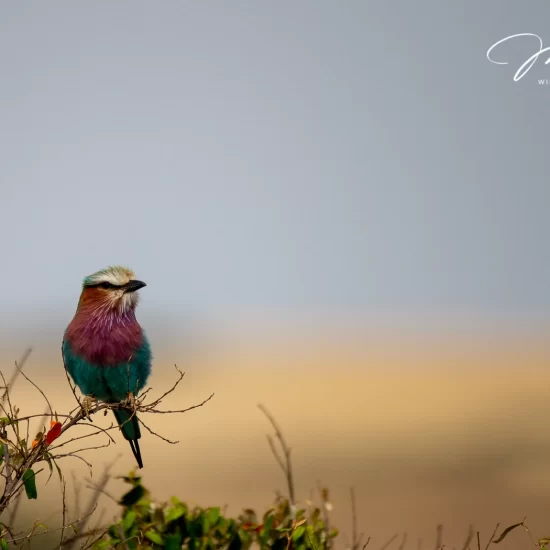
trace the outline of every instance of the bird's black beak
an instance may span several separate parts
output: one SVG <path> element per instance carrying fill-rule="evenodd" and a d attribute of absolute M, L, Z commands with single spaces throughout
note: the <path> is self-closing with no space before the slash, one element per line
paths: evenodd
<path fill-rule="evenodd" d="M 121 287 L 123 288 L 125 293 L 132 292 L 134 292 L 146 286 L 146 283 L 138 280 L 131 280 L 126 284 Z"/>

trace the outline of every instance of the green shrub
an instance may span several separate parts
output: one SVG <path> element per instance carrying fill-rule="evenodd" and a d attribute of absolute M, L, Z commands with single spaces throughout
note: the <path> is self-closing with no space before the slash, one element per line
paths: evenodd
<path fill-rule="evenodd" d="M 226 517 L 219 507 L 202 508 L 197 506 L 192 508 L 175 497 L 166 503 L 158 503 L 152 499 L 149 492 L 141 483 L 141 478 L 132 474 L 124 479 L 131 487 L 120 500 L 122 511 L 120 519 L 109 527 L 103 537 L 94 543 L 93 548 L 99 550 L 115 548 L 140 549 L 168 549 L 211 550 L 225 548 L 232 550 L 247 550 L 255 543 L 260 549 L 289 550 L 327 550 L 332 548 L 332 542 L 339 532 L 335 529 L 329 531 L 319 507 L 310 506 L 306 509 L 296 509 L 285 497 L 278 497 L 274 506 L 265 512 L 260 521 L 253 510 L 246 510 L 236 519 Z"/>

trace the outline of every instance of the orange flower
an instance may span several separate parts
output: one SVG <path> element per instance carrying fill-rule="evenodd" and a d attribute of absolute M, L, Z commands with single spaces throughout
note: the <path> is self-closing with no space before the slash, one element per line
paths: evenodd
<path fill-rule="evenodd" d="M 48 446 L 56 439 L 60 436 L 62 428 L 62 424 L 57 421 L 50 421 L 50 429 L 45 435 L 44 439 L 44 432 L 37 434 L 37 438 L 33 440 L 31 444 L 31 448 L 33 449 L 45 439 L 45 445 Z"/>

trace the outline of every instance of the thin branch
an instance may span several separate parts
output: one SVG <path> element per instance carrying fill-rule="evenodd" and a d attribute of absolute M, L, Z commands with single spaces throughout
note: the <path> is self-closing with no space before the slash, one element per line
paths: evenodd
<path fill-rule="evenodd" d="M 273 454 L 277 462 L 285 474 L 286 476 L 286 467 L 284 461 L 280 455 L 279 454 L 274 441 L 271 435 L 267 434 L 266 436 L 270 447 Z"/>
<path fill-rule="evenodd" d="M 146 424 L 145 424 L 141 418 L 138 418 L 138 421 L 148 432 L 162 440 L 170 444 L 174 445 L 179 443 L 179 441 L 173 441 L 155 432 Z"/>
<path fill-rule="evenodd" d="M 540 544 L 536 541 L 533 538 L 530 531 L 529 530 L 526 521 L 527 523 L 527 516 L 525 516 L 522 522 L 522 527 L 523 525 L 524 529 L 532 542 L 537 548 L 540 548 Z"/>
<path fill-rule="evenodd" d="M 6 468 L 6 479 L 8 483 L 10 483 L 12 478 L 12 472 L 10 462 L 9 450 L 8 449 L 9 445 L 5 442 L 3 446 L 4 450 L 4 457 Z"/>
<path fill-rule="evenodd" d="M 110 493 L 108 492 L 102 487 L 97 483 L 92 480 L 88 480 L 87 487 L 89 489 L 93 489 L 96 493 L 100 493 L 106 496 L 118 505 L 120 504 L 120 500 L 115 497 Z"/>
<path fill-rule="evenodd" d="M 97 507 L 98 496 L 102 493 L 109 480 L 111 470 L 118 459 L 117 456 L 112 462 L 105 467 L 101 478 L 96 487 L 95 492 L 91 495 L 88 507 L 85 514 L 84 519 L 81 523 L 80 527 L 82 532 L 85 528 L 90 517 Z M 74 538 L 65 542 L 68 543 L 68 549 L 71 550 L 78 539 Z"/>
<path fill-rule="evenodd" d="M 469 528 L 468 532 L 467 537 L 464 544 L 462 548 L 462 550 L 468 550 L 471 542 L 473 538 L 474 534 L 474 530 L 472 525 L 470 525 Z"/>
<path fill-rule="evenodd" d="M 438 524 L 436 528 L 436 544 L 435 548 L 436 550 L 440 550 L 442 543 L 442 536 L 443 526 L 442 524 Z"/>
<path fill-rule="evenodd" d="M 15 383 L 24 366 L 32 351 L 32 347 L 28 347 L 23 354 L 19 362 L 20 368 L 14 370 L 12 377 L 7 384 L 4 379 L 4 393 L 1 400 L 2 404 L 3 404 L 9 392 Z"/>
<path fill-rule="evenodd" d="M 22 417 L 16 419 L 18 422 L 30 420 L 36 418 L 43 418 L 47 416 L 48 416 L 47 411 L 45 413 L 39 414 L 35 414 Z M 73 414 L 62 414 L 56 413 L 56 416 L 60 418 L 72 418 Z M 9 422 L 5 424 L 5 426 L 9 426 L 14 422 Z"/>
<path fill-rule="evenodd" d="M 33 386 L 38 390 L 45 400 L 49 408 L 52 419 L 54 415 L 53 410 L 53 409 L 48 399 L 42 389 L 35 383 L 23 372 L 21 367 L 19 366 L 17 362 L 15 362 L 15 366 L 19 371 L 22 376 Z"/>
<path fill-rule="evenodd" d="M 185 372 L 181 371 L 175 364 L 174 367 L 178 371 L 179 375 L 178 379 L 171 388 L 161 395 L 161 396 L 151 403 L 151 406 L 154 407 L 161 403 L 163 399 L 173 392 L 177 387 L 185 375 Z M 149 390 L 147 390 L 142 394 L 142 398 L 147 394 Z"/>
<path fill-rule="evenodd" d="M 143 412 L 161 414 L 177 414 L 184 413 L 189 411 L 203 406 L 214 397 L 214 392 L 210 396 L 200 403 L 181 410 L 172 410 L 164 411 L 153 409 L 151 405 L 146 405 L 138 407 L 137 410 L 139 412 Z"/>
<path fill-rule="evenodd" d="M 8 522 L 12 526 L 15 522 L 19 508 L 20 505 L 22 501 L 22 492 L 21 492 L 16 495 L 16 497 L 12 499 L 13 505 Z"/>
<path fill-rule="evenodd" d="M 139 395 L 140 399 L 143 400 L 147 394 L 153 390 L 153 389 L 154 388 L 150 387 L 148 388 Z"/>
<path fill-rule="evenodd" d="M 62 503 L 63 507 L 62 518 L 62 523 L 61 534 L 60 538 L 59 549 L 61 549 L 63 545 L 66 521 L 66 514 L 67 510 L 66 503 L 66 483 L 64 479 L 62 482 L 63 487 L 62 488 Z"/>
<path fill-rule="evenodd" d="M 101 445 L 86 447 L 73 452 L 68 453 L 59 455 L 52 455 L 54 459 L 62 457 L 64 457 L 72 455 L 76 452 L 80 452 L 105 448 L 110 446 L 112 440 L 108 440 L 107 443 Z"/>
<path fill-rule="evenodd" d="M 276 457 L 285 475 L 289 492 L 289 499 L 292 505 L 295 503 L 295 495 L 291 457 L 290 459 L 291 449 L 287 445 L 281 430 L 273 416 L 263 404 L 258 404 L 258 408 L 262 411 L 274 428 L 276 436 L 279 441 L 285 457 L 285 462 L 284 464 Z M 272 445 L 272 452 L 274 448 L 274 445 Z"/>
<path fill-rule="evenodd" d="M 64 525 L 57 528 L 51 529 L 38 533 L 34 532 L 34 530 L 29 534 L 21 537 L 15 538 L 10 539 L 12 540 L 5 541 L 9 544 L 15 544 L 18 542 L 25 540 L 29 540 L 36 536 L 43 535 L 62 530 L 66 529 L 68 525 Z M 84 516 L 71 522 L 70 525 L 74 525 L 78 523 L 82 522 L 90 516 Z M 94 512 L 97 506 L 92 510 L 91 509 L 90 515 Z"/>
<path fill-rule="evenodd" d="M 83 538 L 87 537 L 89 541 L 85 541 L 80 547 L 81 550 L 83 549 L 92 548 L 94 543 L 98 541 L 106 534 L 107 534 L 108 530 L 103 527 L 98 527 L 89 530 L 85 532 L 80 532 L 66 539 L 63 546 L 65 548 L 71 548 L 74 543 Z M 89 542 L 92 536 L 98 533 L 102 533 L 99 537 L 91 543 Z"/>
<path fill-rule="evenodd" d="M 380 549 L 380 550 L 384 550 L 389 547 L 394 540 L 398 537 L 398 533 L 395 533 Z"/>
<path fill-rule="evenodd" d="M 122 525 L 119 525 L 119 533 L 121 542 L 118 544 L 122 544 L 124 549 L 126 550 L 130 550 L 127 541 L 129 539 L 125 539 L 124 532 Z"/>
<path fill-rule="evenodd" d="M 88 461 L 82 457 L 78 455 L 73 453 L 68 453 L 70 454 L 58 455 L 54 457 L 56 460 L 62 458 L 75 458 L 83 462 L 87 465 L 89 470 L 90 476 L 92 476 L 92 464 Z"/>
<path fill-rule="evenodd" d="M 327 534 L 330 532 L 330 525 L 329 521 L 330 521 L 328 510 L 328 501 L 329 503 L 328 489 L 322 487 L 320 482 L 317 480 L 317 486 L 322 503 L 323 520 L 325 524 L 325 530 Z"/>
<path fill-rule="evenodd" d="M 491 537 L 487 543 L 485 550 L 488 550 L 490 546 L 490 545 L 494 538 L 500 525 L 500 523 L 497 523 Z"/>
<path fill-rule="evenodd" d="M 14 411 L 14 407 L 12 405 L 10 396 L 10 392 L 7 390 L 8 386 L 3 375 L 2 371 L 0 371 L 0 376 L 3 382 L 6 389 L 4 396 L 8 406 L 8 410 L 7 411 L 4 405 L 4 400 L 2 400 L 0 407 L 9 418 L 10 420 L 14 419 L 16 415 Z M 10 424 L 19 441 L 19 434 L 17 424 L 18 423 Z"/>
<path fill-rule="evenodd" d="M 77 479 L 74 471 L 71 471 L 71 475 L 73 483 L 73 487 L 75 507 L 75 511 L 77 516 L 80 516 L 80 502 L 81 488 L 81 484 Z"/>
<path fill-rule="evenodd" d="M 116 443 L 114 439 L 108 432 L 109 428 L 110 429 L 116 428 L 113 424 L 107 429 L 101 428 L 97 426 L 88 424 L 77 424 L 80 426 L 87 427 L 91 427 L 96 429 L 96 431 L 86 434 L 81 436 L 75 437 L 64 442 L 48 448 L 49 452 L 56 450 L 64 446 L 74 442 L 78 440 L 84 439 L 95 436 L 95 435 L 104 434 L 107 436 L 112 443 Z"/>
<path fill-rule="evenodd" d="M 355 492 L 354 487 L 350 487 L 350 494 L 352 517 L 352 550 L 358 550 L 360 543 L 360 539 L 357 532 L 357 522 L 356 505 Z"/>

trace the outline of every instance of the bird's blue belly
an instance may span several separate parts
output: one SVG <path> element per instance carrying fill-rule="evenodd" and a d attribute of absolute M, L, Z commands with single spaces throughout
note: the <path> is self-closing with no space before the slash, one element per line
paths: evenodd
<path fill-rule="evenodd" d="M 92 365 L 83 358 L 73 354 L 68 344 L 64 343 L 64 354 L 67 370 L 80 390 L 85 395 L 92 396 L 99 400 L 106 402 L 119 402 L 127 398 L 129 393 L 136 395 L 145 385 L 151 371 L 150 350 L 147 342 L 131 361 L 120 365 L 104 367 Z"/>

